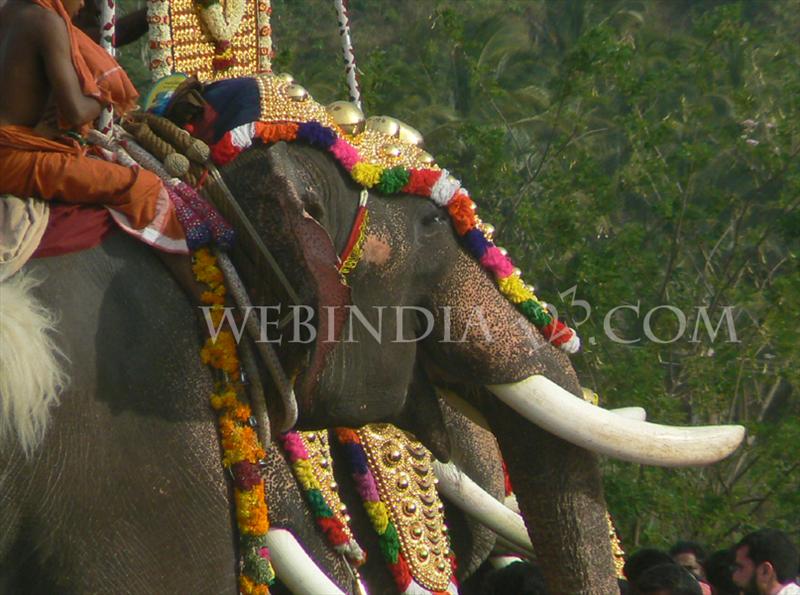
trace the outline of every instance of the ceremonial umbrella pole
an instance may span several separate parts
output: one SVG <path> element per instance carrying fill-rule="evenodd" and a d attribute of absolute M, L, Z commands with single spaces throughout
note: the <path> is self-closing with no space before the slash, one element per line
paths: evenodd
<path fill-rule="evenodd" d="M 113 42 L 115 34 L 115 0 L 97 0 L 97 5 L 99 12 L 100 34 L 100 46 L 108 52 L 112 57 L 116 55 Z M 97 120 L 96 126 L 99 131 L 106 135 L 111 135 L 113 131 L 113 107 L 107 106 L 103 110 Z"/>
<path fill-rule="evenodd" d="M 359 109 L 362 109 L 358 84 L 354 52 L 350 34 L 349 17 L 348 13 L 347 0 L 335 0 L 338 18 L 339 32 L 341 39 L 344 62 L 345 62 L 346 75 L 350 96 L 350 101 L 356 105 Z"/>

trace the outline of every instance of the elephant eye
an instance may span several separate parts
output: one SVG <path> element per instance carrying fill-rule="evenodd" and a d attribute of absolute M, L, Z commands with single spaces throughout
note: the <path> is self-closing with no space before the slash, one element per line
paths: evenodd
<path fill-rule="evenodd" d="M 447 214 L 442 209 L 438 208 L 434 208 L 433 210 L 427 212 L 423 215 L 422 220 L 423 225 L 427 226 L 440 224 L 449 222 L 449 218 Z"/>

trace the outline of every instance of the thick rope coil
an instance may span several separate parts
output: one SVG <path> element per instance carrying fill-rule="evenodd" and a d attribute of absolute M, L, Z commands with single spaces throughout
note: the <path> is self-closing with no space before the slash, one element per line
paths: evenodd
<path fill-rule="evenodd" d="M 123 121 L 123 128 L 136 139 L 139 144 L 147 151 L 153 155 L 162 163 L 164 167 L 171 175 L 171 177 L 183 177 L 189 171 L 189 160 L 184 156 L 176 152 L 175 148 L 169 143 L 165 141 L 152 131 L 150 127 L 146 121 L 135 122 L 133 121 Z"/>
<path fill-rule="evenodd" d="M 152 131 L 160 137 L 163 141 L 170 143 L 177 152 L 184 155 L 193 162 L 202 165 L 206 163 L 210 157 L 210 149 L 207 144 L 199 139 L 194 138 L 186 131 L 167 119 L 153 114 L 146 113 L 144 116 L 146 122 Z"/>

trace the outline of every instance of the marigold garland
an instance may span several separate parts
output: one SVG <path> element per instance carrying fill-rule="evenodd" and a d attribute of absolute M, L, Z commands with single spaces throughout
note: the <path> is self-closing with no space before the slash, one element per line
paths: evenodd
<path fill-rule="evenodd" d="M 218 426 L 223 453 L 221 464 L 231 472 L 234 484 L 233 488 L 240 547 L 239 591 L 246 595 L 269 595 L 269 585 L 274 582 L 275 574 L 270 561 L 266 538 L 269 522 L 264 483 L 260 469 L 265 453 L 250 422 L 252 418 L 250 407 L 238 399 L 242 387 L 239 382 L 240 367 L 234 338 L 230 331 L 222 330 L 215 339 L 208 338 L 200 353 L 203 363 L 224 373 L 222 381 L 210 398 L 210 403 L 218 416 Z M 216 260 L 206 248 L 194 252 L 193 271 L 197 280 L 208 285 L 211 289 L 202 295 L 203 302 L 211 306 L 211 317 L 215 325 L 219 325 L 222 317 L 225 292 L 223 273 L 216 265 Z"/>
<path fill-rule="evenodd" d="M 465 247 L 494 278 L 501 293 L 515 305 L 519 312 L 535 325 L 547 340 L 570 354 L 580 349 L 580 341 L 575 331 L 550 315 L 546 304 L 537 298 L 533 287 L 524 282 L 519 271 L 504 251 L 493 243 L 491 234 L 477 216 L 475 204 L 459 181 L 446 170 L 406 168 L 400 166 L 390 167 L 366 161 L 355 147 L 344 138 L 341 132 L 313 120 L 304 122 L 250 122 L 227 132 L 212 148 L 212 160 L 220 166 L 232 160 L 258 140 L 266 143 L 298 140 L 329 151 L 361 187 L 377 190 L 389 195 L 401 192 L 430 198 L 438 205 L 447 209 L 455 230 Z"/>

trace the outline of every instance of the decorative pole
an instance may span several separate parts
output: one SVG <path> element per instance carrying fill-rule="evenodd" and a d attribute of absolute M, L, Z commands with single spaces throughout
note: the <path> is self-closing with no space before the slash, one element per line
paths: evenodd
<path fill-rule="evenodd" d="M 359 109 L 362 109 L 359 89 L 356 71 L 356 66 L 354 52 L 350 34 L 347 0 L 334 0 L 337 9 L 339 30 L 342 43 L 342 48 L 346 71 L 346 76 L 350 94 L 350 101 L 356 104 Z"/>
<path fill-rule="evenodd" d="M 100 30 L 100 46 L 108 52 L 112 57 L 115 56 L 114 42 L 115 32 L 115 0 L 97 0 L 99 12 Z M 110 106 L 103 109 L 97 121 L 97 128 L 104 134 L 108 135 L 112 133 L 113 123 L 113 110 Z"/>

